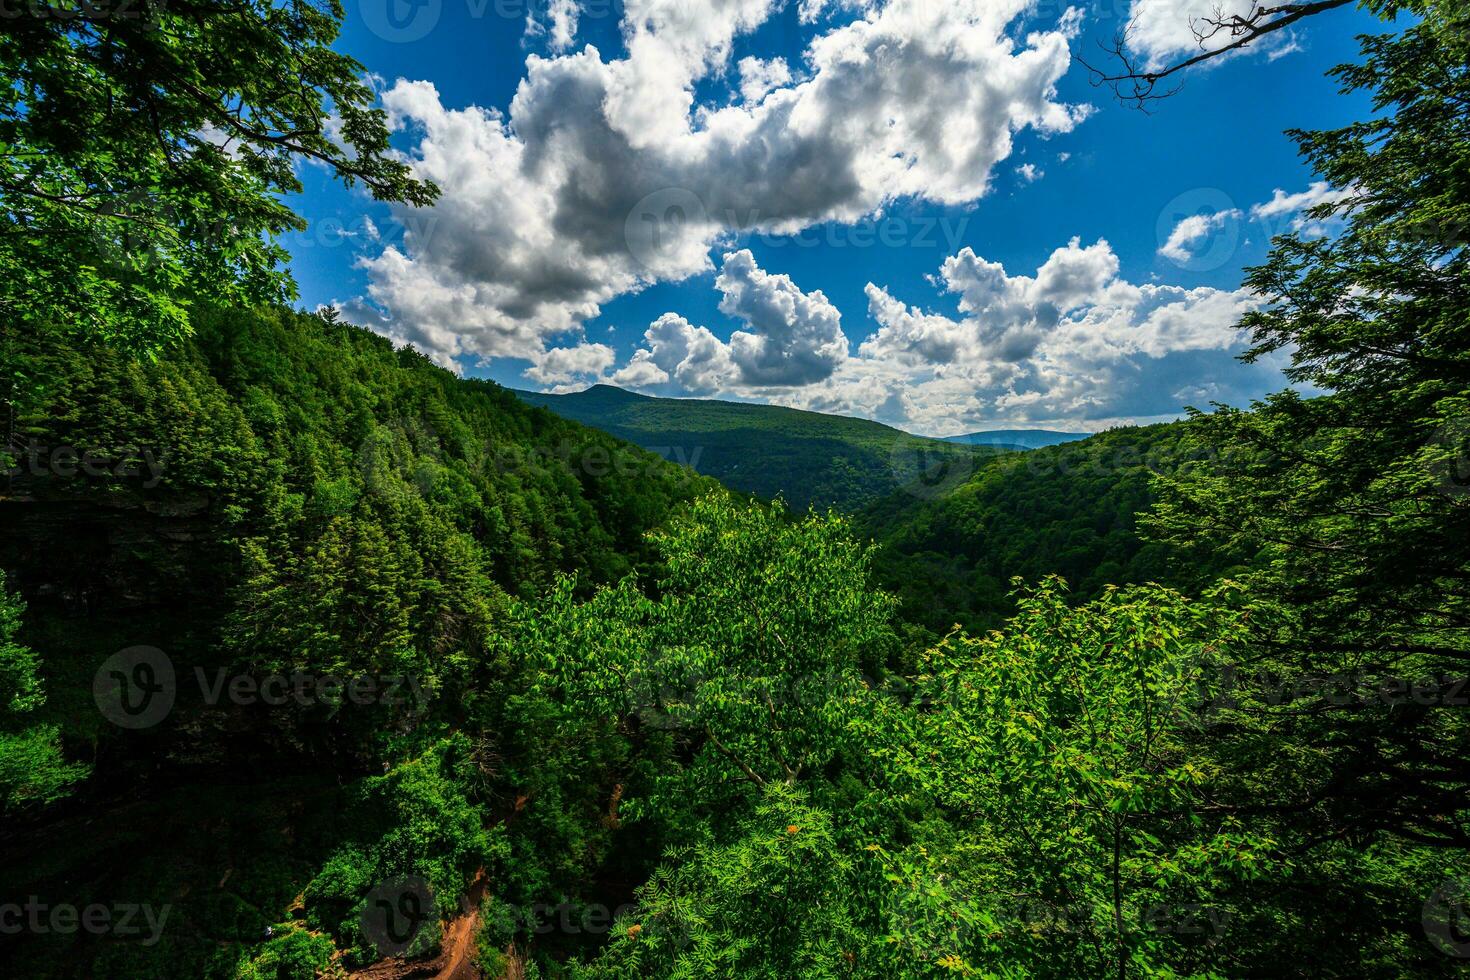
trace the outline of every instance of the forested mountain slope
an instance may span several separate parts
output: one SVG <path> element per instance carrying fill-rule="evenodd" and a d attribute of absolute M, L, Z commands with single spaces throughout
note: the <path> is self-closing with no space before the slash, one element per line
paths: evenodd
<path fill-rule="evenodd" d="M 1460 2 L 1367 0 L 1365 11 L 1398 20 L 1333 77 L 1374 107 L 1361 123 L 1291 134 L 1329 195 L 1284 229 L 1241 285 L 1262 301 L 1242 318 L 1249 360 L 1281 358 L 1293 387 L 1245 407 L 991 461 L 918 447 L 902 492 L 863 515 L 881 550 L 843 513 L 804 513 L 739 495 L 486 384 L 466 383 L 328 314 L 219 312 L 199 301 L 290 293 L 272 267 L 303 157 L 327 163 L 383 201 L 432 202 L 393 145 L 362 65 L 326 52 L 345 15 L 340 4 L 171 9 L 164 18 L 59 18 L 27 6 L 0 48 L 12 76 L 0 261 L 0 362 L 7 458 L 0 513 L 0 976 L 266 980 L 754 978 L 1432 978 L 1463 973 L 1470 902 L 1470 548 L 1470 250 L 1470 19 Z M 880 580 L 937 630 L 958 618 L 995 630 L 922 642 Z M 204 126 L 245 126 L 239 153 L 199 145 Z M 1281 28 L 1333 3 L 1259 13 Z"/>
<path fill-rule="evenodd" d="M 659 519 L 673 496 L 705 482 L 611 438 L 528 407 L 495 384 L 458 379 L 418 354 L 357 327 L 275 310 L 259 313 L 210 311 L 188 345 L 150 365 L 97 347 L 48 346 L 36 336 L 6 335 L 7 355 L 27 377 L 7 425 L 16 465 L 6 484 L 7 512 L 19 522 L 38 508 L 99 506 L 150 513 L 190 512 L 224 522 L 243 545 L 292 544 L 300 551 L 362 520 L 390 520 L 416 526 L 429 550 L 451 552 L 456 534 L 474 540 L 474 572 L 505 591 L 525 592 L 557 570 L 578 568 L 606 581 L 633 567 L 645 530 Z M 68 453 L 106 456 L 107 474 L 64 476 Z M 132 468 L 142 472 L 135 477 L 113 475 Z"/>
<path fill-rule="evenodd" d="M 599 384 L 579 393 L 556 395 L 516 391 L 523 400 L 613 434 L 715 478 L 730 488 L 772 499 L 779 494 L 797 511 L 831 506 L 849 510 L 905 487 L 927 493 L 928 472 L 945 482 L 957 472 L 967 473 L 982 459 L 1003 450 L 993 446 L 968 447 L 911 435 L 873 421 L 773 406 L 715 400 L 658 398 Z"/>
<path fill-rule="evenodd" d="M 485 646 L 510 601 L 544 592 L 558 573 L 575 571 L 584 590 L 650 567 L 646 532 L 712 482 L 611 437 L 529 406 L 491 383 L 465 381 L 368 331 L 319 316 L 270 310 L 195 311 L 195 336 L 153 362 L 24 329 L 0 334 L 6 366 L 24 379 L 7 406 L 9 461 L 0 489 L 0 690 L 16 713 L 0 718 L 3 893 L 172 906 L 172 921 L 158 943 L 117 948 L 94 937 L 27 934 L 10 941 L 9 960 L 25 975 L 231 976 L 295 894 L 308 887 L 312 920 L 335 930 L 361 896 L 357 876 L 381 881 L 388 872 L 382 834 L 420 833 L 436 890 L 458 896 L 487 856 L 483 814 L 469 810 L 465 794 L 491 777 L 476 774 L 472 743 L 453 737 L 477 697 L 501 701 Z M 377 686 L 365 701 L 314 684 L 360 677 Z M 502 793 L 516 754 L 502 742 L 495 770 Z M 70 792 L 41 825 L 30 824 L 40 802 Z M 288 684 L 284 703 L 266 696 L 270 677 Z"/>
<path fill-rule="evenodd" d="M 1154 504 L 1153 476 L 1180 472 L 1205 463 L 1198 448 L 1189 447 L 1187 422 L 1110 430 L 1079 441 L 1001 457 L 983 466 L 968 480 L 929 500 L 899 493 L 869 506 L 859 515 L 858 526 L 881 545 L 875 567 L 880 583 L 901 598 L 903 615 L 939 633 L 958 623 L 975 632 L 994 628 L 1013 612 L 1011 577 L 1033 581 L 1051 573 L 1063 576 L 1078 599 L 1096 596 L 1105 585 L 1149 582 L 1195 587 L 1210 581 L 1231 563 L 1219 553 L 1186 561 L 1177 549 L 1142 539 L 1136 517 Z"/>

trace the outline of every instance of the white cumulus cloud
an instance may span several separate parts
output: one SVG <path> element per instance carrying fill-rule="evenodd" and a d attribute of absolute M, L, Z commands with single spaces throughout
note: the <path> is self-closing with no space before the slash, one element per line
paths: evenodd
<path fill-rule="evenodd" d="M 1171 231 L 1166 241 L 1158 250 L 1160 254 L 1179 264 L 1187 263 L 1194 255 L 1194 248 L 1229 221 L 1241 218 L 1241 213 L 1237 208 L 1224 211 L 1191 215 L 1180 220 Z"/>
<path fill-rule="evenodd" d="M 726 254 L 715 286 L 723 295 L 718 309 L 744 323 L 747 328 L 731 335 L 730 352 L 742 382 L 749 385 L 802 385 L 827 378 L 848 355 L 848 340 L 840 326 L 840 314 L 820 290 L 804 294 L 787 275 L 770 274 L 758 267 L 749 249 Z"/>
<path fill-rule="evenodd" d="M 526 377 L 544 385 L 568 385 L 580 380 L 600 377 L 613 365 L 616 355 L 612 348 L 603 344 L 585 342 L 572 347 L 554 348 L 537 354 L 533 359 L 533 365 L 525 373 Z"/>
<path fill-rule="evenodd" d="M 1017 132 L 1059 133 L 1073 129 L 1088 111 L 1056 100 L 1055 84 L 1068 67 L 1067 23 L 1014 36 L 1027 0 L 894 0 L 880 7 L 827 6 L 852 17 L 810 40 L 799 81 L 768 62 L 741 77 L 766 90 L 759 101 L 696 105 L 696 84 L 709 77 L 727 81 L 733 39 L 758 27 L 779 5 L 771 0 L 628 0 L 622 24 L 626 56 L 609 60 L 594 46 L 550 57 L 528 56 L 525 75 L 507 109 L 447 106 L 429 82 L 400 80 L 381 94 L 391 127 L 411 137 L 406 161 L 444 191 L 427 219 L 399 208 L 396 217 L 419 230 L 363 259 L 368 294 L 351 308 L 377 328 L 447 363 L 462 357 L 534 357 L 549 344 L 580 340 L 582 324 L 616 296 L 712 270 L 711 249 L 739 231 L 793 232 L 829 221 L 853 223 L 901 197 L 964 205 L 986 194 L 994 168 L 1010 155 Z"/>
<path fill-rule="evenodd" d="M 644 333 L 645 347 L 635 352 L 629 363 L 611 378 L 615 384 L 642 387 L 671 381 L 687 394 L 712 394 L 730 386 L 735 376 L 735 370 L 728 346 L 705 327 L 692 325 L 682 316 L 667 312 L 652 323 Z"/>
<path fill-rule="evenodd" d="M 666 313 L 649 326 L 644 335 L 645 346 L 634 352 L 628 363 L 610 379 L 616 384 L 645 388 L 672 382 L 681 393 L 696 394 L 808 385 L 828 378 L 847 359 L 850 345 L 840 326 L 840 313 L 819 290 L 806 294 L 785 274 L 770 274 L 758 266 L 748 249 L 725 254 L 715 285 L 722 294 L 719 310 L 742 323 L 742 328 L 732 333 L 728 342 L 720 340 L 708 327 L 694 325 L 678 314 Z"/>
<path fill-rule="evenodd" d="M 748 103 L 758 103 L 768 92 L 791 83 L 792 75 L 789 66 L 785 60 L 779 57 L 766 60 L 747 55 L 738 62 L 741 98 Z"/>
<path fill-rule="evenodd" d="M 528 11 L 526 21 L 526 34 L 533 37 L 546 36 L 548 48 L 555 52 L 563 52 L 570 48 L 575 39 L 580 19 L 580 8 L 577 0 L 550 0 L 545 11 L 545 19 L 537 18 L 538 10 L 534 4 Z"/>
<path fill-rule="evenodd" d="M 646 343 L 611 380 L 658 393 L 750 398 L 814 410 L 874 418 L 923 432 L 958 432 L 1000 422 L 1102 421 L 1169 416 L 1203 392 L 1226 398 L 1259 385 L 1276 365 L 1242 366 L 1232 359 L 1243 340 L 1235 324 L 1259 302 L 1247 291 L 1131 282 L 1121 277 L 1118 258 L 1104 239 L 1085 246 L 1076 237 L 1055 251 L 1031 274 L 1012 274 L 968 248 L 945 260 L 933 282 L 953 298 L 953 313 L 929 311 L 898 299 L 889 287 L 867 284 L 868 313 L 878 328 L 853 354 L 841 343 L 819 341 L 840 336 L 836 313 L 819 293 L 802 294 L 787 278 L 758 271 L 745 253 L 730 253 L 718 281 L 726 291 L 721 309 L 760 328 L 762 337 L 781 336 L 819 369 L 781 375 L 781 384 L 739 360 L 735 333 L 730 343 L 672 313 L 659 318 L 644 335 Z M 734 285 L 743 278 L 764 284 L 758 300 Z"/>
<path fill-rule="evenodd" d="M 1279 188 L 1274 190 L 1271 200 L 1255 205 L 1251 209 L 1252 218 L 1262 221 L 1270 228 L 1284 220 L 1288 220 L 1290 229 L 1312 235 L 1323 235 L 1328 229 L 1328 221 L 1309 219 L 1301 213 L 1318 205 L 1333 204 L 1352 199 L 1357 193 L 1357 188 L 1333 189 L 1327 181 L 1315 181 L 1304 191 L 1290 194 Z"/>

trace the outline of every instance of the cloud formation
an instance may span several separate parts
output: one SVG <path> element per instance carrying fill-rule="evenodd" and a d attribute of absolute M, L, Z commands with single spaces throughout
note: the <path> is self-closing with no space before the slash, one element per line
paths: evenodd
<path fill-rule="evenodd" d="M 785 5 L 777 0 L 626 0 L 620 57 L 576 44 L 577 8 L 570 0 L 553 0 L 538 25 L 550 55 L 530 55 L 515 95 L 504 109 L 446 106 L 432 83 L 400 79 L 381 93 L 391 126 L 409 140 L 405 160 L 445 191 L 434 209 L 395 214 L 409 231 L 362 260 L 369 287 L 347 313 L 451 366 L 461 359 L 523 358 L 528 381 L 561 391 L 603 380 L 660 394 L 745 398 L 877 418 L 928 432 L 957 431 L 996 421 L 1103 420 L 1175 412 L 1181 402 L 1231 395 L 1230 383 L 1199 377 L 1228 361 L 1238 339 L 1232 325 L 1256 301 L 1245 292 L 1128 282 L 1108 241 L 1069 241 L 1030 272 L 1014 274 L 970 248 L 956 249 L 931 278 L 940 308 L 902 297 L 912 283 L 869 283 L 865 289 L 871 334 L 854 350 L 834 303 L 732 245 L 743 235 L 851 225 L 906 199 L 963 207 L 984 197 L 1021 131 L 1052 135 L 1074 129 L 1090 111 L 1056 97 L 1080 15 L 1070 8 L 1051 25 L 1037 21 L 1028 0 L 801 0 L 797 14 L 814 33 L 798 58 L 731 57 L 736 45 Z M 711 272 L 726 324 L 699 324 L 672 310 L 650 322 L 631 356 L 587 339 L 582 325 L 617 296 Z M 1233 212 L 1185 217 L 1160 250 L 1167 256 L 1186 256 Z M 1135 41 L 1160 58 L 1179 49 L 1155 20 Z M 1257 206 L 1261 219 L 1305 205 L 1315 188 Z M 1149 16 L 1174 18 L 1186 0 L 1133 0 Z M 1020 182 L 1042 179 L 1039 165 L 1011 166 Z"/>
<path fill-rule="evenodd" d="M 1238 220 L 1242 214 L 1237 208 L 1224 211 L 1186 216 L 1177 223 L 1162 246 L 1157 250 L 1160 254 L 1182 265 L 1194 257 L 1193 248 L 1231 220 Z"/>
<path fill-rule="evenodd" d="M 381 94 L 391 127 L 415 138 L 407 158 L 419 176 L 435 181 L 445 192 L 421 229 L 362 261 L 370 285 L 351 313 L 447 364 L 462 356 L 534 358 L 552 339 L 581 337 L 581 325 L 617 295 L 711 270 L 710 250 L 730 235 L 750 231 L 790 233 L 828 221 L 853 222 L 902 197 L 959 205 L 985 195 L 995 166 L 1009 157 L 1016 132 L 1060 133 L 1075 127 L 1088 110 L 1056 101 L 1055 84 L 1069 66 L 1068 42 L 1076 17 L 1014 37 L 1027 0 L 893 0 L 885 5 L 805 4 L 809 18 L 854 17 L 811 38 L 799 77 L 769 61 L 739 69 L 743 98 L 726 104 L 695 104 L 696 83 L 728 73 L 732 41 L 762 24 L 778 5 L 772 0 L 627 0 L 622 27 L 627 55 L 608 61 L 594 45 L 554 57 L 528 56 L 525 74 L 507 110 L 446 107 L 431 82 L 400 80 Z M 773 372 L 771 356 L 751 346 L 741 356 Z M 564 16 L 554 39 L 576 29 Z"/>
<path fill-rule="evenodd" d="M 577 0 L 549 0 L 545 10 L 545 19 L 538 18 L 537 4 L 530 5 L 526 19 L 526 35 L 530 37 L 546 36 L 548 49 L 558 53 L 566 51 L 574 42 L 580 19 L 580 8 Z"/>
<path fill-rule="evenodd" d="M 1287 194 L 1282 188 L 1275 189 L 1271 200 L 1251 207 L 1251 217 L 1264 223 L 1288 218 L 1290 230 L 1318 236 L 1325 234 L 1330 230 L 1330 222 L 1334 219 L 1314 219 L 1306 217 L 1303 212 L 1321 205 L 1334 204 L 1353 198 L 1357 193 L 1356 187 L 1333 189 L 1327 181 L 1315 181 L 1306 190 L 1293 194 Z"/>
<path fill-rule="evenodd" d="M 730 343 L 731 355 L 742 383 L 753 386 L 802 385 L 825 379 L 848 357 L 848 339 L 840 328 L 840 314 L 820 290 L 806 295 L 786 275 L 772 275 L 757 267 L 749 249 L 724 255 L 723 265 L 715 284 L 722 294 L 720 311 L 743 322 L 747 328 L 733 333 Z"/>
<path fill-rule="evenodd" d="M 585 342 L 571 347 L 555 348 L 539 353 L 534 357 L 532 366 L 523 373 L 527 378 L 543 385 L 560 386 L 568 385 L 577 386 L 576 382 L 599 377 L 606 373 L 613 365 L 616 355 L 612 348 L 603 344 Z"/>
<path fill-rule="evenodd" d="M 775 387 L 805 386 L 828 378 L 848 357 L 849 343 L 840 326 L 841 315 L 820 290 L 806 294 L 786 275 L 768 273 L 757 266 L 750 250 L 726 253 L 714 285 L 721 292 L 720 311 L 744 324 L 725 343 L 706 327 L 693 325 L 677 313 L 664 313 L 644 333 L 645 344 L 611 380 L 616 384 L 646 388 L 670 383 L 682 394 L 706 394 L 718 391 L 747 391 Z"/>
<path fill-rule="evenodd" d="M 1260 225 L 1266 239 L 1289 230 L 1309 237 L 1330 234 L 1340 218 L 1313 219 L 1303 213 L 1320 205 L 1335 204 L 1352 198 L 1357 193 L 1354 188 L 1334 189 L 1325 181 L 1317 181 L 1301 192 L 1291 193 L 1276 187 L 1270 200 L 1250 206 L 1249 218 Z M 1187 215 L 1178 221 L 1158 250 L 1159 254 L 1182 266 L 1186 266 L 1199 255 L 1209 243 L 1229 245 L 1233 251 L 1234 238 L 1222 243 L 1214 241 L 1216 235 L 1224 231 L 1235 232 L 1246 216 L 1238 207 Z M 1220 255 L 1221 262 L 1228 256 Z"/>
<path fill-rule="evenodd" d="M 1231 358 L 1243 341 L 1234 325 L 1259 302 L 1247 291 L 1130 282 L 1119 275 L 1119 260 L 1105 239 L 1086 245 L 1075 238 L 1053 252 L 1032 274 L 1012 274 L 968 248 L 945 260 L 933 282 L 953 300 L 954 313 L 933 312 L 901 301 L 886 286 L 867 284 L 868 313 L 878 329 L 851 354 L 836 311 L 819 292 L 803 293 L 788 277 L 760 271 L 747 251 L 728 253 L 716 283 L 722 293 L 721 310 L 746 324 L 725 343 L 711 330 L 669 312 L 645 331 L 644 343 L 619 370 L 602 380 L 659 394 L 754 398 L 795 407 L 875 418 L 927 433 L 963 432 L 995 422 L 1106 421 L 1176 413 L 1181 405 L 1231 397 L 1258 384 L 1277 367 L 1237 365 Z M 752 347 L 767 356 L 776 337 L 784 357 L 775 366 L 746 354 L 744 336 L 766 342 Z"/>
<path fill-rule="evenodd" d="M 789 66 L 784 59 L 778 57 L 766 60 L 748 56 L 741 59 L 738 65 L 741 98 L 747 103 L 759 103 L 766 94 L 791 82 L 792 76 Z"/>

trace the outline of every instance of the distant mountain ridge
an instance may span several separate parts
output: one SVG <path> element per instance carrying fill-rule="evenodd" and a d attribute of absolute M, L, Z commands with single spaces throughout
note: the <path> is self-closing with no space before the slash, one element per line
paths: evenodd
<path fill-rule="evenodd" d="M 609 433 L 718 480 L 734 489 L 770 498 L 779 494 L 796 509 L 835 507 L 850 511 L 912 485 L 919 495 L 929 494 L 932 480 L 949 481 L 973 471 L 978 462 L 1006 450 L 994 445 L 968 445 L 913 435 L 874 421 L 776 406 L 706 399 L 679 399 L 644 395 L 601 383 L 574 394 L 546 394 L 511 389 L 523 401 Z"/>
<path fill-rule="evenodd" d="M 1015 611 L 1012 576 L 1033 582 L 1049 574 L 1061 574 L 1079 600 L 1092 599 L 1108 586 L 1151 581 L 1188 590 L 1213 580 L 1243 557 L 1220 546 L 1187 556 L 1141 533 L 1137 515 L 1150 510 L 1156 499 L 1154 477 L 1172 474 L 1200 460 L 1200 450 L 1191 441 L 1192 423 L 1188 420 L 1141 427 L 1121 427 L 1065 443 L 1009 455 L 977 469 L 970 478 L 923 499 L 899 494 L 873 504 L 854 516 L 861 533 L 881 545 L 874 568 L 879 584 L 900 597 L 905 617 L 941 635 L 956 623 L 977 634 L 999 627 Z"/>
<path fill-rule="evenodd" d="M 1037 429 L 1003 429 L 981 431 L 944 437 L 944 441 L 973 445 L 992 445 L 1012 448 L 1035 449 L 1086 439 L 1094 433 Z"/>

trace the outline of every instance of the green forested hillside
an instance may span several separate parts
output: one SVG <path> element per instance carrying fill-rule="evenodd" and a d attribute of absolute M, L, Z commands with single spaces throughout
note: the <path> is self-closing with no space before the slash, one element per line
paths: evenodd
<path fill-rule="evenodd" d="M 514 597 L 532 597 L 572 570 L 586 589 L 652 567 L 646 534 L 680 503 L 714 484 L 616 439 L 528 407 L 494 384 L 463 380 L 359 327 L 285 311 L 195 310 L 193 339 L 152 362 L 57 335 L 9 329 L 0 337 L 7 366 L 25 379 L 7 404 L 9 463 L 0 497 L 0 564 L 5 570 L 4 644 L 3 667 L 19 697 L 5 723 L 0 805 L 6 808 L 4 894 L 78 895 L 64 884 L 83 875 L 90 900 L 172 903 L 173 925 L 158 944 L 124 949 L 49 933 L 11 940 L 22 975 L 231 976 L 265 927 L 285 913 L 284 900 L 306 887 L 313 920 L 336 929 L 331 894 L 358 902 L 357 875 L 381 880 L 382 834 L 430 833 L 435 852 L 416 868 L 446 895 L 466 886 L 492 846 L 465 795 L 492 780 L 478 806 L 512 793 L 517 752 L 500 742 L 493 767 L 457 732 L 475 699 L 496 697 L 500 667 L 487 664 L 485 646 Z M 161 715 L 117 716 L 94 685 L 120 667 L 124 680 L 163 684 Z M 213 678 L 287 678 L 310 677 L 306 694 L 283 703 L 221 689 Z M 362 703 L 313 685 L 326 678 L 369 678 L 379 689 Z M 28 825 L 38 803 L 73 790 L 44 827 Z M 77 825 L 100 827 L 83 848 L 66 844 Z M 423 829 L 392 815 L 400 807 L 422 807 Z"/>
<path fill-rule="evenodd" d="M 773 406 L 713 400 L 657 398 L 597 384 L 581 393 L 554 395 L 517 391 L 521 399 L 613 434 L 721 481 L 726 486 L 770 499 L 780 495 L 795 509 L 837 507 L 848 511 L 897 490 L 923 497 L 964 477 L 982 460 L 1005 450 L 994 446 L 962 446 L 915 436 L 872 421 Z"/>
<path fill-rule="evenodd" d="M 391 610 L 383 621 L 427 631 L 414 637 L 423 646 L 470 641 L 470 629 L 503 593 L 530 595 L 556 571 L 578 569 L 594 581 L 609 581 L 634 568 L 646 550 L 641 534 L 664 516 L 672 498 L 696 492 L 700 479 L 611 438 L 533 410 L 491 383 L 461 380 L 360 327 L 285 312 L 204 311 L 192 341 L 154 363 L 135 361 L 101 347 L 48 340 L 47 335 L 12 331 L 4 337 L 7 359 L 22 375 L 7 422 L 13 465 L 6 484 L 7 560 L 27 576 L 28 589 L 80 602 L 117 588 L 109 574 L 173 576 L 178 587 L 218 595 L 217 588 L 162 561 L 143 560 L 124 570 L 101 542 L 78 542 L 100 550 L 97 560 L 80 564 L 51 562 L 37 539 L 38 518 L 87 522 L 100 514 L 125 516 L 140 526 L 138 540 L 128 543 L 146 559 L 159 544 L 148 521 L 212 526 L 214 533 L 187 541 L 219 550 L 218 583 L 228 582 L 243 566 L 256 578 L 242 614 L 272 621 L 311 591 L 340 600 L 337 588 L 317 586 L 323 571 L 352 577 L 356 559 L 385 564 L 369 569 Z M 427 581 L 441 578 L 459 585 L 448 592 L 423 592 Z M 379 554 L 378 534 L 391 532 L 398 554 Z M 97 456 L 96 474 L 77 460 Z M 328 563 L 307 573 L 304 562 Z"/>
<path fill-rule="evenodd" d="M 995 628 L 1014 611 L 1012 577 L 1032 581 L 1049 574 L 1062 575 L 1078 598 L 1093 598 L 1108 584 L 1156 582 L 1191 588 L 1215 579 L 1231 562 L 1221 553 L 1185 558 L 1177 548 L 1145 540 L 1138 527 L 1138 515 L 1149 510 L 1155 499 L 1153 480 L 1159 474 L 1179 474 L 1207 463 L 1207 453 L 1190 441 L 1187 423 L 1112 430 L 1087 439 L 998 458 L 981 467 L 969 480 L 930 500 L 899 494 L 871 505 L 858 515 L 858 526 L 881 545 L 875 565 L 878 580 L 902 599 L 903 614 L 939 634 L 958 624 L 974 632 Z"/>
<path fill-rule="evenodd" d="M 174 7 L 144 0 L 145 20 L 24 6 L 0 38 L 0 61 L 18 81 L 0 99 L 6 154 L 0 165 L 0 378 L 5 436 L 0 532 L 0 977 L 215 980 L 1038 978 L 1432 978 L 1464 973 L 1470 900 L 1470 316 L 1470 15 L 1452 0 L 1366 1 L 1367 12 L 1399 20 L 1333 76 L 1373 102 L 1363 122 L 1291 135 L 1330 195 L 1302 211 L 1243 283 L 1261 302 L 1243 317 L 1248 359 L 1283 357 L 1292 388 L 1245 407 L 989 460 L 902 439 L 891 493 L 857 518 L 751 498 L 483 382 L 467 382 L 337 316 L 241 305 L 285 289 L 274 259 L 297 164 L 312 156 L 389 201 L 431 201 L 395 152 L 359 65 L 329 52 L 345 10 L 290 1 Z M 744 430 L 716 409 L 682 433 L 735 453 L 777 432 L 772 469 L 855 503 L 883 483 L 877 452 L 892 430 L 770 412 Z M 200 144 L 203 129 L 246 126 L 236 154 Z M 1288 26 L 1332 4 L 1251 13 Z M 798 455 L 830 438 L 843 470 Z M 1127 97 L 1146 104 L 1162 74 L 1146 74 Z"/>

